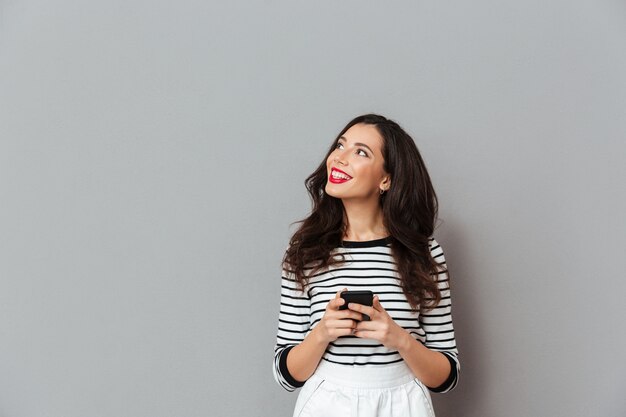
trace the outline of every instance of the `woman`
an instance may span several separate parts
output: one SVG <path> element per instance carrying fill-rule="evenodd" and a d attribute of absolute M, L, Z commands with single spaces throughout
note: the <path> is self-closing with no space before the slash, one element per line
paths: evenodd
<path fill-rule="evenodd" d="M 314 204 L 313 211 L 292 237 L 284 255 L 279 320 L 273 371 L 276 381 L 289 392 L 301 386 L 293 416 L 347 417 L 352 416 L 434 416 L 430 392 L 448 392 L 456 386 L 460 369 L 452 322 L 449 279 L 442 248 L 432 236 L 438 208 L 437 198 L 424 163 L 412 138 L 395 122 L 379 115 L 367 114 L 355 118 L 340 132 L 320 166 L 305 181 Z M 375 294 L 372 307 L 349 302 L 347 309 L 339 309 L 345 302 L 339 295 L 346 290 L 370 290 Z"/>

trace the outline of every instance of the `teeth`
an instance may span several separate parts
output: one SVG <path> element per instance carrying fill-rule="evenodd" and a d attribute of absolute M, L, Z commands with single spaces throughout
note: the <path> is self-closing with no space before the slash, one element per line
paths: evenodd
<path fill-rule="evenodd" d="M 338 178 L 345 179 L 350 179 L 350 177 L 337 171 L 332 171 L 332 177 L 335 178 L 340 179 Z"/>

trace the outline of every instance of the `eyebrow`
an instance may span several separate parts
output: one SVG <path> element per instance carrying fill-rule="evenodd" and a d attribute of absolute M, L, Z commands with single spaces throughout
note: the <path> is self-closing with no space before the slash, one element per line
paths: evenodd
<path fill-rule="evenodd" d="M 374 153 L 371 148 L 367 145 L 363 143 L 357 142 L 353 145 L 360 146 L 362 146 L 368 149 L 372 154 Z M 339 136 L 341 137 L 337 140 L 344 139 L 346 141 L 348 140 L 343 136 Z"/>

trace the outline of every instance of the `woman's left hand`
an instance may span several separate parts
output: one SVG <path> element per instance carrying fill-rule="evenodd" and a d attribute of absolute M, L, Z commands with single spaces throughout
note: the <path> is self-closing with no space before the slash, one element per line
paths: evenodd
<path fill-rule="evenodd" d="M 408 333 L 402 327 L 397 324 L 381 305 L 378 297 L 376 294 L 373 299 L 373 307 L 371 307 L 355 303 L 349 303 L 348 308 L 355 311 L 366 314 L 370 317 L 370 321 L 362 321 L 358 322 L 353 334 L 358 337 L 363 338 L 368 338 L 377 340 L 389 349 L 398 350 L 399 346 Z"/>

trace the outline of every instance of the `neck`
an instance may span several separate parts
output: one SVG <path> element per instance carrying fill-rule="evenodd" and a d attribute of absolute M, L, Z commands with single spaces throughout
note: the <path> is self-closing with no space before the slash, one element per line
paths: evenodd
<path fill-rule="evenodd" d="M 389 235 L 383 221 L 383 213 L 377 198 L 374 200 L 366 201 L 342 200 L 344 208 L 344 218 L 345 230 L 343 240 L 356 241 L 360 241 L 373 240 L 383 238 Z"/>

